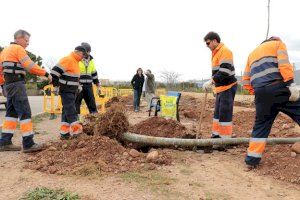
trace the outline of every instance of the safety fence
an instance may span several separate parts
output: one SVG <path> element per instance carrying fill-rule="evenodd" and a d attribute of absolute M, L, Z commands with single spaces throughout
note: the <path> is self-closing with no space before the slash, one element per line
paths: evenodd
<path fill-rule="evenodd" d="M 114 87 L 101 87 L 101 93 L 102 94 L 98 95 L 96 86 L 93 86 L 94 95 L 98 111 L 103 114 L 106 111 L 105 106 L 106 102 L 108 102 L 111 98 L 119 96 L 128 96 L 133 94 L 133 90 L 131 89 L 118 89 Z M 62 113 L 62 108 L 61 97 L 53 92 L 54 89 L 53 85 L 48 85 L 44 87 L 43 91 L 44 95 L 43 100 L 43 111 L 47 113 L 53 114 L 53 115 Z M 83 101 L 81 105 L 81 115 L 85 115 L 89 113 L 87 106 L 84 101 Z M 158 96 L 166 94 L 166 90 L 164 89 L 157 89 L 156 94 Z"/>

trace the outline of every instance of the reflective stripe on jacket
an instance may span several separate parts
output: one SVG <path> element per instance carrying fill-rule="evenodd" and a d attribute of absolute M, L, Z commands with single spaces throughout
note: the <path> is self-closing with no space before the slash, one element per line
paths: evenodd
<path fill-rule="evenodd" d="M 80 75 L 79 64 L 78 64 L 81 59 L 79 55 L 78 55 L 74 52 L 71 53 L 71 54 L 61 59 L 57 65 L 53 67 L 52 71 L 51 69 L 51 74 L 53 78 L 53 84 L 54 86 L 58 86 L 60 87 L 60 91 L 72 92 L 76 92 L 78 88 L 79 84 L 79 79 Z"/>
<path fill-rule="evenodd" d="M 99 83 L 97 71 L 94 63 L 93 58 L 94 57 L 90 56 L 90 60 L 86 60 L 88 63 L 87 67 L 84 60 L 83 60 L 79 62 L 80 74 L 80 83 L 85 84 L 93 84 L 91 83 L 97 84 Z"/>
<path fill-rule="evenodd" d="M 293 66 L 290 64 L 286 47 L 284 43 L 278 38 L 271 38 L 265 41 L 261 44 L 249 55 L 247 63 L 242 80 L 243 80 L 243 87 L 248 90 L 253 94 L 255 88 L 262 87 L 270 84 L 276 81 L 282 81 L 286 82 L 292 80 L 294 77 Z"/>
<path fill-rule="evenodd" d="M 235 69 L 233 63 L 233 56 L 231 51 L 222 43 L 220 43 L 217 47 L 217 48 L 213 50 L 212 55 L 212 78 L 216 86 L 215 91 L 217 93 L 230 89 L 232 86 L 236 84 L 235 71 Z"/>
<path fill-rule="evenodd" d="M 6 74 L 16 74 L 25 76 L 26 75 L 26 71 L 32 74 L 33 74 L 41 76 L 48 76 L 48 73 L 42 68 L 32 61 L 23 47 L 15 43 L 11 43 L 8 47 L 4 48 L 2 52 L 1 53 L 1 62 L 2 66 L 0 68 L 0 76 L 3 72 L 4 76 Z"/>

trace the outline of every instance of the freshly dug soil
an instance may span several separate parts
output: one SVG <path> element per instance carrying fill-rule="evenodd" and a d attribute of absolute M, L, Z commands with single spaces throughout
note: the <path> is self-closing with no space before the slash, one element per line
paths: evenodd
<path fill-rule="evenodd" d="M 237 136 L 238 137 L 250 137 L 252 132 L 253 127 L 255 118 L 255 111 L 242 111 L 235 114 L 234 113 L 233 120 L 233 131 Z M 299 137 L 299 133 L 297 133 L 294 129 L 296 125 L 294 121 L 289 117 L 283 113 L 279 113 L 273 124 L 269 137 L 294 137 L 298 135 Z"/>
<path fill-rule="evenodd" d="M 122 105 L 126 107 L 130 107 L 128 108 L 133 107 L 133 96 L 131 95 L 127 96 L 119 97 L 112 97 L 105 105 L 106 108 L 108 108 L 114 105 Z"/>
<path fill-rule="evenodd" d="M 170 154 L 166 151 L 159 151 L 159 155 L 157 159 L 150 161 L 146 159 L 147 154 L 141 153 L 134 157 L 130 155 L 130 149 L 126 149 L 119 143 L 117 141 L 104 136 L 99 135 L 89 136 L 85 135 L 79 138 L 66 141 L 51 142 L 47 149 L 41 152 L 29 155 L 26 161 L 28 162 L 25 168 L 36 170 L 52 174 L 71 174 L 88 176 L 86 175 L 101 175 L 104 173 L 117 173 L 141 169 L 154 169 L 159 165 L 170 165 L 172 161 Z"/>
<path fill-rule="evenodd" d="M 126 115 L 125 108 L 124 106 L 115 104 L 117 105 L 111 105 L 111 106 L 107 111 L 106 113 L 102 114 L 94 114 L 88 115 L 85 117 L 85 121 L 83 123 L 83 132 L 87 134 L 88 135 L 101 135 L 111 137 L 109 138 L 120 140 L 122 136 L 123 133 L 127 131 L 129 127 L 129 123 Z"/>
<path fill-rule="evenodd" d="M 180 100 L 179 105 L 179 112 L 180 116 L 186 118 L 195 120 L 199 120 L 204 99 L 198 99 L 194 97 L 186 95 L 183 95 Z M 214 107 L 214 99 L 207 99 L 206 105 L 205 106 L 206 110 L 204 114 L 203 113 L 203 118 L 207 117 L 210 109 Z"/>
<path fill-rule="evenodd" d="M 151 117 L 131 127 L 130 126 L 130 131 L 137 134 L 152 136 L 160 137 L 177 138 L 189 138 L 190 136 L 188 135 L 186 127 L 184 126 L 179 122 L 171 119 L 167 119 L 160 117 Z"/>
<path fill-rule="evenodd" d="M 263 158 L 262 163 L 260 167 L 257 171 L 259 174 L 272 176 L 273 178 L 297 184 L 300 184 L 300 155 L 295 156 L 297 157 L 292 157 L 290 147 L 291 149 L 291 145 L 278 145 L 274 146 L 268 146 Z"/>

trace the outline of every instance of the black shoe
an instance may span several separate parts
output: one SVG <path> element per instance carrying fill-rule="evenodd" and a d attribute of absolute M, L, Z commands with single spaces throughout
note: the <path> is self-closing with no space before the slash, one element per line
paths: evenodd
<path fill-rule="evenodd" d="M 7 144 L 3 145 L 0 145 L 0 151 L 21 151 L 21 147 L 13 144 Z"/>
<path fill-rule="evenodd" d="M 23 153 L 28 153 L 40 151 L 44 149 L 44 146 L 39 144 L 34 143 L 36 144 L 33 145 L 29 148 L 23 149 Z"/>
<path fill-rule="evenodd" d="M 69 140 L 71 137 L 70 133 L 66 133 L 68 134 L 60 134 L 60 139 L 63 140 Z"/>
<path fill-rule="evenodd" d="M 245 172 L 248 172 L 253 170 L 257 168 L 259 166 L 257 165 L 247 165 L 247 163 L 244 169 Z"/>

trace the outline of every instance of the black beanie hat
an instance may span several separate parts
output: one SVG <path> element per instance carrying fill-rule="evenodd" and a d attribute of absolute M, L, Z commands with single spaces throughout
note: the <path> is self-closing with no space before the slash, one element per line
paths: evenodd
<path fill-rule="evenodd" d="M 86 49 L 82 46 L 78 46 L 74 49 L 77 51 L 83 52 L 85 55 L 87 53 Z"/>

